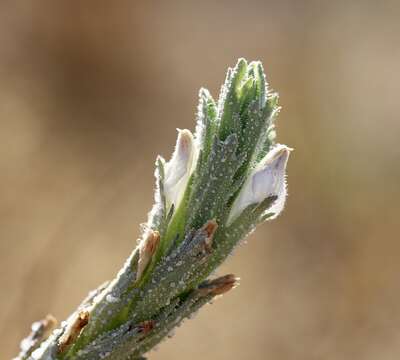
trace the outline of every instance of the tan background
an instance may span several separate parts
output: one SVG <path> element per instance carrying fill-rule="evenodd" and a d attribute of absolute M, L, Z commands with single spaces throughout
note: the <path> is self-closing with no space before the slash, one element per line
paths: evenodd
<path fill-rule="evenodd" d="M 31 322 L 50 312 L 63 320 L 91 288 L 112 277 L 130 252 L 152 202 L 154 160 L 158 152 L 169 158 L 178 127 L 193 129 L 198 87 L 207 86 L 216 96 L 228 65 L 233 65 L 239 56 L 263 60 L 271 85 L 280 92 L 283 109 L 278 123 L 279 140 L 295 148 L 289 167 L 289 200 L 284 214 L 278 220 L 262 226 L 219 272 L 233 272 L 242 277 L 241 287 L 200 312 L 194 321 L 186 322 L 173 339 L 163 343 L 150 359 L 254 359 L 293 360 L 333 359 L 393 360 L 400 358 L 400 243 L 399 238 L 400 170 L 399 123 L 400 3 L 396 1 L 159 1 L 10 1 L 0 2 L 0 359 L 8 359 L 17 352 L 17 343 L 27 333 Z"/>

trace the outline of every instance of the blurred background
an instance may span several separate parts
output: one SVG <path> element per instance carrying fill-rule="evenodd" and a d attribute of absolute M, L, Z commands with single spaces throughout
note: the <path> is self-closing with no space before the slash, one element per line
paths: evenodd
<path fill-rule="evenodd" d="M 279 141 L 296 148 L 288 165 L 289 196 L 285 213 L 276 221 L 262 225 L 220 270 L 220 274 L 232 272 L 241 277 L 241 286 L 199 313 L 195 320 L 186 322 L 173 337 L 151 354 L 150 359 L 263 359 L 286 360 L 340 359 L 391 360 L 400 357 L 400 246 L 399 237 L 400 169 L 399 124 L 400 3 L 396 1 L 168 1 L 12 1 L 0 2 L 0 355 L 5 360 L 17 354 L 19 341 L 29 332 L 30 324 L 50 312 L 62 321 L 89 291 L 114 276 L 134 246 L 153 199 L 153 165 L 157 154 L 170 157 L 176 137 L 176 127 L 193 129 L 198 89 L 204 85 L 217 97 L 227 66 L 233 66 L 238 57 L 262 60 L 271 86 L 280 92 L 283 109 L 277 123 Z"/>

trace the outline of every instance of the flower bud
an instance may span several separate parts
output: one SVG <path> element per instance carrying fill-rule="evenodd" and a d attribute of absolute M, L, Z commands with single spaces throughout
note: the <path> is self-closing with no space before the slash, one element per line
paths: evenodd
<path fill-rule="evenodd" d="M 276 195 L 277 199 L 267 211 L 273 213 L 275 218 L 283 209 L 286 196 L 285 172 L 288 159 L 291 149 L 284 145 L 279 144 L 270 151 L 249 175 L 233 205 L 228 220 L 228 225 L 232 223 L 247 207 L 253 204 L 258 204 L 267 198 Z"/>
<path fill-rule="evenodd" d="M 175 149 L 171 159 L 165 166 L 165 175 L 164 190 L 167 203 L 167 207 L 170 207 L 173 203 L 176 208 L 182 198 L 191 173 L 193 168 L 195 153 L 195 148 L 192 133 L 188 130 L 178 130 L 179 132 Z"/>

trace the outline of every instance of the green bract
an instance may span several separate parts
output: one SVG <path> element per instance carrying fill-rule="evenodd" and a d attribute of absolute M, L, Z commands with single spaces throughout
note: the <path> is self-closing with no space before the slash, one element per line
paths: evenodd
<path fill-rule="evenodd" d="M 284 145 L 275 144 L 274 121 L 279 111 L 277 94 L 269 90 L 261 63 L 240 59 L 233 69 L 229 68 L 217 103 L 206 89 L 200 89 L 196 131 L 193 136 L 189 130 L 180 130 L 175 150 L 169 162 L 160 157 L 156 161 L 156 187 L 155 202 L 139 244 L 113 281 L 102 287 L 90 298 L 82 304 L 74 314 L 40 346 L 36 344 L 20 355 L 19 359 L 63 359 L 67 360 L 100 359 L 138 359 L 159 342 L 180 322 L 216 296 L 226 292 L 236 285 L 236 279 L 231 275 L 211 280 L 206 279 L 233 250 L 236 245 L 260 223 L 279 214 L 283 208 L 286 195 L 285 171 L 290 149 Z"/>

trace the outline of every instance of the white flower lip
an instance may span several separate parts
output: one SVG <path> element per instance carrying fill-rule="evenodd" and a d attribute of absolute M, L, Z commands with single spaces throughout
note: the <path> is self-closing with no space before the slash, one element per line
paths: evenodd
<path fill-rule="evenodd" d="M 277 195 L 277 199 L 274 203 L 267 211 L 273 213 L 276 218 L 283 209 L 287 193 L 286 188 L 285 175 L 287 162 L 292 149 L 283 144 L 279 144 L 272 148 L 269 152 L 249 175 L 233 205 L 228 220 L 228 225 L 232 223 L 249 205 L 256 204 L 261 202 L 268 197 Z"/>
<path fill-rule="evenodd" d="M 182 198 L 188 181 L 193 168 L 195 153 L 195 147 L 192 133 L 186 129 L 182 130 L 178 129 L 178 137 L 174 152 L 170 161 L 165 164 L 165 175 L 164 190 L 168 207 L 174 204 L 175 208 Z"/>

